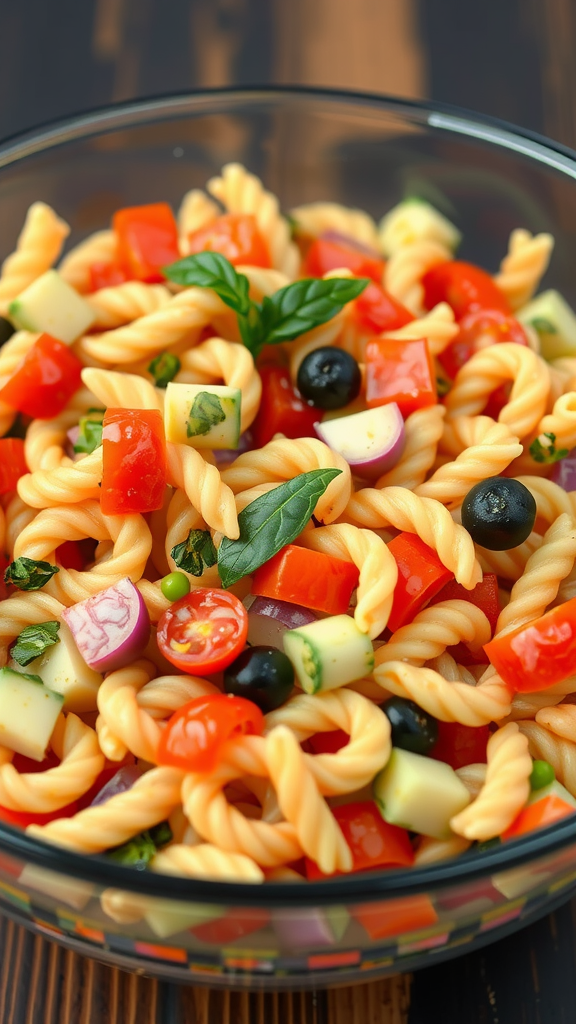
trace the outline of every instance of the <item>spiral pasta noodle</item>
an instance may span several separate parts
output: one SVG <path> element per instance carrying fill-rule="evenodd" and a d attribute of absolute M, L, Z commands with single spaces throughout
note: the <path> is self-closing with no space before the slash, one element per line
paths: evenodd
<path fill-rule="evenodd" d="M 62 246 L 70 230 L 67 224 L 57 216 L 50 206 L 41 202 L 35 202 L 29 208 L 22 231 L 17 242 L 16 250 L 4 260 L 0 273 L 0 314 L 7 315 L 9 303 L 34 281 L 52 266 L 59 256 Z"/>
<path fill-rule="evenodd" d="M 187 255 L 189 251 L 188 236 L 212 223 L 217 217 L 219 213 L 219 207 L 200 189 L 192 189 L 185 194 L 180 205 L 177 216 L 177 222 L 180 241 L 180 249 L 183 256 Z"/>
<path fill-rule="evenodd" d="M 137 281 L 128 281 L 116 286 L 103 288 L 88 296 L 86 300 L 95 314 L 93 328 L 107 330 L 121 326 L 164 307 L 170 300 L 171 294 L 165 286 L 160 284 L 147 284 Z"/>
<path fill-rule="evenodd" d="M 38 333 L 21 330 L 15 332 L 12 336 L 0 349 L 0 377 L 9 376 L 14 372 L 28 353 L 40 336 Z"/>
<path fill-rule="evenodd" d="M 475 687 L 462 683 L 448 682 L 434 670 L 411 665 L 398 661 L 386 661 L 374 668 L 373 678 L 382 688 L 396 695 L 414 700 L 418 705 L 441 721 L 458 722 L 463 725 L 476 726 L 485 725 L 492 721 L 498 721 L 509 714 L 511 705 L 511 692 L 497 674 Z"/>
<path fill-rule="evenodd" d="M 151 863 L 151 870 L 161 873 L 223 881 L 255 883 L 264 882 L 264 873 L 255 861 L 242 854 L 223 851 L 213 844 L 203 843 L 195 846 L 176 844 L 170 846 L 156 854 Z"/>
<path fill-rule="evenodd" d="M 495 282 L 510 303 L 511 308 L 515 310 L 527 303 L 537 289 L 541 278 L 547 269 L 554 243 L 553 237 L 548 232 L 532 236 L 530 232 L 523 229 L 514 229 L 510 236 L 507 255 L 502 260 L 499 273 L 495 276 Z"/>
<path fill-rule="evenodd" d="M 571 449 L 576 445 L 576 392 L 572 390 L 556 398 L 552 412 L 544 416 L 538 425 L 537 429 L 539 435 L 554 434 L 556 448 Z"/>
<path fill-rule="evenodd" d="M 137 409 L 154 409 L 163 410 L 163 397 L 161 391 L 153 386 L 148 380 L 137 375 L 117 372 L 105 369 L 85 368 L 82 372 L 82 379 L 85 385 L 105 407 Z"/>
<path fill-rule="evenodd" d="M 20 478 L 18 482 L 18 494 L 27 505 L 39 509 L 79 503 L 89 499 L 98 499 L 100 492 L 100 482 L 102 478 L 102 448 L 100 447 L 80 461 L 69 466 L 62 466 L 47 470 L 39 469 Z"/>
<path fill-rule="evenodd" d="M 438 356 L 454 339 L 460 330 L 455 320 L 454 313 L 449 305 L 443 302 L 438 304 L 428 313 L 410 322 L 397 330 L 383 333 L 382 337 L 400 340 L 409 340 L 425 338 L 428 344 L 428 348 L 432 356 Z"/>
<path fill-rule="evenodd" d="M 401 247 L 388 259 L 384 274 L 384 287 L 397 301 L 401 303 L 413 313 L 417 315 L 422 311 L 423 288 L 420 282 L 425 273 L 434 267 L 451 259 L 453 254 L 444 244 L 430 240 L 417 240 Z"/>
<path fill-rule="evenodd" d="M 409 661 L 414 665 L 421 665 L 444 654 L 446 648 L 462 642 L 466 643 L 472 650 L 477 651 L 492 638 L 490 624 L 484 612 L 469 601 L 447 600 L 424 609 L 415 616 L 412 622 L 397 629 L 391 639 L 377 650 L 374 664 L 379 665 L 389 661 Z"/>
<path fill-rule="evenodd" d="M 252 356 L 245 346 L 214 337 L 182 354 L 181 359 L 181 368 L 174 380 L 179 383 L 206 383 L 221 379 L 226 386 L 237 388 L 242 392 L 241 407 L 241 431 L 246 430 L 252 423 L 258 411 L 262 390 L 262 384 Z"/>
<path fill-rule="evenodd" d="M 115 234 L 112 230 L 106 229 L 100 231 L 96 231 L 68 252 L 63 258 L 58 268 L 60 276 L 69 284 L 82 294 L 89 292 L 91 287 L 90 270 L 91 266 L 96 263 L 108 264 L 113 261 L 117 253 L 117 243 Z"/>
<path fill-rule="evenodd" d="M 552 697 L 552 704 L 549 697 L 549 703 L 537 711 L 535 715 L 535 720 L 537 724 L 544 727 L 556 735 L 572 742 L 576 742 L 576 705 L 569 703 L 563 703 L 558 705 L 554 705 Z"/>
<path fill-rule="evenodd" d="M 191 503 L 208 526 L 233 539 L 239 537 L 239 529 L 233 492 L 217 469 L 204 460 L 199 452 L 186 445 L 167 443 L 168 478 L 172 485 L 185 491 Z"/>
<path fill-rule="evenodd" d="M 5 665 L 7 658 L 7 649 L 11 641 L 27 626 L 51 620 L 59 619 L 64 605 L 55 598 L 45 592 L 35 592 L 33 593 L 18 593 L 10 595 L 2 604 L 2 614 L 0 618 L 0 663 Z"/>
<path fill-rule="evenodd" d="M 520 721 L 518 725 L 520 732 L 524 734 L 528 740 L 530 754 L 533 758 L 546 760 L 552 767 L 559 782 L 564 785 L 571 794 L 576 797 L 576 743 L 557 735 L 537 722 L 529 721 Z"/>
<path fill-rule="evenodd" d="M 380 246 L 377 228 L 373 218 L 362 210 L 350 208 L 337 203 L 321 202 L 314 202 L 293 208 L 289 213 L 295 222 L 297 232 L 306 235 L 317 237 L 328 231 L 338 232 L 349 237 L 362 244 L 378 250 Z"/>
<path fill-rule="evenodd" d="M 443 432 L 443 424 L 445 413 L 443 406 L 437 405 L 417 410 L 409 415 L 405 422 L 405 446 L 401 458 L 395 466 L 380 477 L 375 484 L 377 489 L 394 486 L 403 486 L 412 491 L 423 483 L 436 458 L 437 447 Z"/>

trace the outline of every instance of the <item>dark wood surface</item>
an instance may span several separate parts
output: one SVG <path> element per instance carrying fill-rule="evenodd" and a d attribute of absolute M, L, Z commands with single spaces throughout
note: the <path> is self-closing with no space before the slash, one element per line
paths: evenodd
<path fill-rule="evenodd" d="M 0 139 L 42 122 L 116 100 L 209 86 L 279 82 L 345 87 L 453 102 L 518 123 L 576 147 L 576 3 L 572 0 L 485 0 L 479 5 L 456 0 L 25 0 L 0 0 L 2 27 L 0 41 Z M 419 973 L 351 991 L 261 998 L 185 989 L 137 978 L 82 959 L 0 921 L 0 1024 L 244 1024 L 472 1024 L 568 1024 L 576 1019 L 575 901 L 507 940 Z"/>

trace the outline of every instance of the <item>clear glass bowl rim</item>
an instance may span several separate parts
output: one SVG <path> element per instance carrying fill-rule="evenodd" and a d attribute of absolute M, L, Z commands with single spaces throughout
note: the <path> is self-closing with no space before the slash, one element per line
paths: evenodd
<path fill-rule="evenodd" d="M 190 879 L 135 870 L 97 856 L 79 854 L 29 837 L 26 833 L 0 822 L 0 851 L 59 873 L 95 883 L 173 900 L 252 906 L 306 906 L 368 901 L 403 896 L 477 881 L 495 872 L 521 867 L 536 859 L 560 851 L 576 841 L 576 815 L 515 842 L 426 867 L 365 873 L 321 882 L 268 883 L 264 886 Z M 358 114 L 372 110 L 392 114 L 425 127 L 450 132 L 518 153 L 576 180 L 576 151 L 537 133 L 494 118 L 451 105 L 368 93 L 295 86 L 222 88 L 151 97 L 94 109 L 54 122 L 45 123 L 0 141 L 0 169 L 57 146 L 128 128 L 186 117 L 242 111 L 245 115 L 267 103 L 272 109 L 293 102 L 326 105 L 345 105 Z"/>

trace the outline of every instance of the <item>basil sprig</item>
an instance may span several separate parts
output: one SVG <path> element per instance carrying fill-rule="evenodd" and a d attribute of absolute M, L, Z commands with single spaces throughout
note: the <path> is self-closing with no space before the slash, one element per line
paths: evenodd
<path fill-rule="evenodd" d="M 59 643 L 58 633 L 60 626 L 59 621 L 50 621 L 28 626 L 21 632 L 10 651 L 12 658 L 19 664 L 24 667 L 41 655 L 50 647 Z"/>
<path fill-rule="evenodd" d="M 11 584 L 23 591 L 33 591 L 38 590 L 45 586 L 54 575 L 59 572 L 59 567 L 48 562 L 33 560 L 23 556 L 17 559 L 8 565 L 4 574 L 4 581 L 7 585 Z"/>
<path fill-rule="evenodd" d="M 217 553 L 209 531 L 191 529 L 186 540 L 173 548 L 170 554 L 178 568 L 200 578 L 206 568 L 215 565 L 217 561 Z"/>
<path fill-rule="evenodd" d="M 168 279 L 182 286 L 210 287 L 236 313 L 242 341 L 256 358 L 264 345 L 292 340 L 333 318 L 346 304 L 356 298 L 371 282 L 365 278 L 304 279 L 284 287 L 258 304 L 249 298 L 249 283 L 246 276 L 238 273 L 229 261 L 219 253 L 203 252 L 182 259 L 162 269 Z"/>
<path fill-rule="evenodd" d="M 342 471 L 335 468 L 313 470 L 299 475 L 255 499 L 238 516 L 240 534 L 237 540 L 223 539 L 218 550 L 218 571 L 224 587 L 229 587 L 245 576 L 253 572 L 296 538 L 311 517 L 317 502 L 332 480 Z"/>
<path fill-rule="evenodd" d="M 208 434 L 212 428 L 225 420 L 226 416 L 221 402 L 217 396 L 209 392 L 201 392 L 195 396 L 187 422 L 187 436 L 190 437 Z"/>
<path fill-rule="evenodd" d="M 555 444 L 557 436 L 553 433 L 544 433 L 534 440 L 530 446 L 529 451 L 534 461 L 543 464 L 552 464 L 564 458 L 569 454 L 568 449 L 557 449 Z M 543 444 L 541 438 L 546 438 L 549 444 Z"/>
<path fill-rule="evenodd" d="M 172 832 L 167 821 L 164 821 L 150 829 L 140 833 L 120 846 L 107 851 L 107 856 L 118 863 L 144 870 L 155 855 L 158 849 L 172 840 Z"/>
<path fill-rule="evenodd" d="M 156 387 L 165 389 L 168 383 L 172 381 L 181 368 L 181 363 L 179 358 L 173 353 L 165 352 L 159 355 L 152 360 L 148 367 L 148 372 L 153 376 Z"/>

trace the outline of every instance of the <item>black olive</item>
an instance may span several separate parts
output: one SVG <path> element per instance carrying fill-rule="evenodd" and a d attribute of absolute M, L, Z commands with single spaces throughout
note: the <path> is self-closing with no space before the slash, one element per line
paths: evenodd
<path fill-rule="evenodd" d="M 423 710 L 413 701 L 399 697 L 393 696 L 380 706 L 390 721 L 392 745 L 418 754 L 425 755 L 431 751 L 438 739 L 438 723 L 435 718 Z"/>
<path fill-rule="evenodd" d="M 344 350 L 327 346 L 311 352 L 302 362 L 299 368 L 297 378 L 297 387 L 304 398 L 320 409 L 330 410 L 344 407 L 358 396 L 361 386 L 361 375 L 359 366 L 355 359 Z"/>
<path fill-rule="evenodd" d="M 15 330 L 14 326 L 5 318 L 0 316 L 0 347 L 14 334 Z"/>
<path fill-rule="evenodd" d="M 294 685 L 294 669 L 288 657 L 276 647 L 255 646 L 244 650 L 224 672 L 224 689 L 226 693 L 246 698 L 256 704 L 265 714 L 281 706 L 288 699 Z"/>
<path fill-rule="evenodd" d="M 467 494 L 462 504 L 461 517 L 462 524 L 469 533 L 474 542 L 490 550 L 498 551 L 511 549 L 523 543 L 529 536 L 533 528 L 536 516 L 536 502 L 530 491 L 519 481 L 511 478 L 491 477 L 475 485 Z"/>

